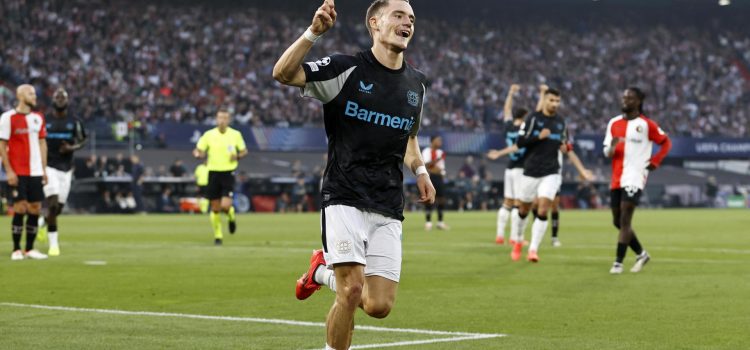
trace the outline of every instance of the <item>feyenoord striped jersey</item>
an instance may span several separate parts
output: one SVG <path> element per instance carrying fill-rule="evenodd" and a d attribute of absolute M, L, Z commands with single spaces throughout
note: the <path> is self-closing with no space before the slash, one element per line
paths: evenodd
<path fill-rule="evenodd" d="M 39 139 L 44 139 L 46 136 L 46 129 L 44 117 L 39 112 L 31 112 L 27 114 L 18 113 L 14 108 L 0 115 L 0 139 L 8 141 L 8 152 L 9 162 L 13 171 L 19 176 L 42 176 L 44 172 L 41 155 L 40 144 Z"/>
<path fill-rule="evenodd" d="M 671 148 L 671 142 L 665 132 L 659 127 L 657 123 L 643 115 L 630 120 L 626 119 L 622 114 L 611 119 L 608 124 L 604 141 L 604 148 L 605 156 L 610 152 L 612 139 L 617 138 L 623 139 L 615 147 L 612 157 L 612 168 L 611 189 L 615 189 L 633 187 L 643 190 L 647 180 L 648 173 L 647 166 L 658 167 Z M 661 145 L 659 152 L 652 156 L 653 142 Z"/>

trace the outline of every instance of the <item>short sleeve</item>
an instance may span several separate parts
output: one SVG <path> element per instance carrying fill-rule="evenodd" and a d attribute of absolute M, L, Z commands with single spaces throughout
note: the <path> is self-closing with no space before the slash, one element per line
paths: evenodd
<path fill-rule="evenodd" d="M 356 67 L 356 58 L 352 56 L 335 54 L 314 61 L 302 63 L 302 67 L 305 73 L 305 86 L 301 88 L 301 93 L 303 97 L 311 97 L 319 100 L 324 103 L 327 103 L 334 99 L 341 91 L 349 76 Z"/>
<path fill-rule="evenodd" d="M 47 136 L 47 131 L 46 122 L 44 116 L 41 114 L 37 114 L 40 119 L 41 123 L 41 127 L 39 133 L 39 139 L 45 139 Z"/>
<path fill-rule="evenodd" d="M 246 149 L 246 145 L 243 137 L 241 133 L 242 132 L 236 131 L 235 137 L 236 139 L 235 141 L 236 147 L 238 151 L 242 151 Z"/>
<path fill-rule="evenodd" d="M 197 149 L 203 152 L 207 151 L 208 147 L 208 138 L 209 132 L 205 132 L 200 138 L 196 146 Z"/>
<path fill-rule="evenodd" d="M 11 118 L 10 114 L 3 114 L 0 118 L 0 139 L 8 141 L 10 138 L 11 130 L 11 124 L 10 122 Z"/>
<path fill-rule="evenodd" d="M 421 125 L 422 116 L 424 109 L 424 102 L 426 98 L 426 87 L 423 81 L 422 86 L 422 90 L 423 92 L 421 97 L 421 101 L 419 101 L 419 109 L 417 115 L 417 119 L 414 124 L 412 128 L 410 129 L 409 134 L 410 136 L 415 137 L 417 136 Z"/>

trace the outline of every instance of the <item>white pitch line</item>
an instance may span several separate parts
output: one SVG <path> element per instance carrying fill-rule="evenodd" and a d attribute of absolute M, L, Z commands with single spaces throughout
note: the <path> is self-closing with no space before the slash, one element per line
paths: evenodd
<path fill-rule="evenodd" d="M 0 302 L 0 306 L 15 307 L 62 311 L 138 316 L 169 317 L 193 319 L 259 323 L 314 327 L 326 327 L 325 323 L 288 320 L 246 317 L 221 316 L 143 311 L 131 311 L 110 309 L 83 308 L 4 302 Z M 504 337 L 508 334 L 495 334 L 456 332 L 417 329 L 380 327 L 375 326 L 357 325 L 354 329 L 367 331 L 405 333 L 431 335 L 442 335 L 455 336 L 450 338 L 439 338 L 423 340 L 376 344 L 368 344 L 352 346 L 351 349 L 360 349 L 401 346 L 445 342 L 451 342 Z"/>
<path fill-rule="evenodd" d="M 350 349 L 362 349 L 379 348 L 392 347 L 412 345 L 416 345 L 437 343 L 446 342 L 454 342 L 470 340 L 474 340 L 487 339 L 508 336 L 504 334 L 497 334 L 495 335 L 483 335 L 447 338 L 438 338 L 432 339 L 411 341 L 407 341 L 388 343 L 377 344 L 355 345 L 351 346 Z"/>

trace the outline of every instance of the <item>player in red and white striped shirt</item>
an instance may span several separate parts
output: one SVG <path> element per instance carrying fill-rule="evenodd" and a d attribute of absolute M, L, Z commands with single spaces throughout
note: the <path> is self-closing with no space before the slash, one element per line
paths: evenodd
<path fill-rule="evenodd" d="M 608 124 L 604 142 L 604 152 L 607 157 L 612 158 L 611 203 L 614 224 L 619 230 L 616 260 L 609 273 L 620 274 L 623 269 L 622 264 L 629 245 L 638 256 L 631 272 L 639 272 L 650 259 L 648 253 L 643 249 L 634 232 L 631 223 L 634 212 L 646 183 L 649 171 L 655 170 L 661 163 L 671 148 L 671 141 L 658 124 L 644 115 L 642 107 L 645 95 L 639 88 L 631 87 L 624 91 L 622 98 L 622 114 L 611 119 Z M 653 143 L 660 145 L 660 151 L 652 156 Z"/>
<path fill-rule="evenodd" d="M 36 259 L 46 259 L 47 255 L 41 253 L 33 248 L 38 229 L 38 220 L 41 209 L 41 202 L 44 198 L 43 186 L 46 181 L 47 150 L 46 139 L 46 129 L 44 117 L 40 114 L 31 110 L 36 107 L 36 93 L 33 86 L 25 84 L 18 87 L 17 92 L 18 106 L 0 115 L 0 156 L 7 175 L 7 181 L 13 195 L 13 205 L 14 215 L 12 223 L 12 233 L 14 248 L 11 260 Z M 26 246 L 23 252 L 20 245 L 24 226 L 24 216 L 27 216 L 26 225 Z"/>

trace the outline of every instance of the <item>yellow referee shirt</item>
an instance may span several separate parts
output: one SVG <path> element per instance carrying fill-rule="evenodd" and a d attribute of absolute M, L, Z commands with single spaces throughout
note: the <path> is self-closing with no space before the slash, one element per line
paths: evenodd
<path fill-rule="evenodd" d="M 244 140 L 240 132 L 232 128 L 228 127 L 224 133 L 220 132 L 218 127 L 205 132 L 199 140 L 196 147 L 199 150 L 207 153 L 207 167 L 209 171 L 233 171 L 237 168 L 238 164 L 237 160 L 232 160 L 231 155 L 246 149 Z"/>

